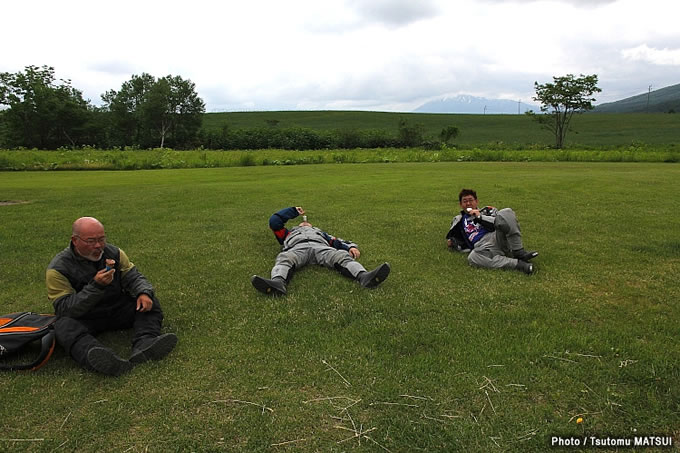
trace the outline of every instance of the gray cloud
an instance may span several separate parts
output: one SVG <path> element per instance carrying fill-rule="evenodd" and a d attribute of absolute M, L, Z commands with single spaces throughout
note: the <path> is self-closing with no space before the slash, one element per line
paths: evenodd
<path fill-rule="evenodd" d="M 423 0 L 419 1 L 407 0 L 374 0 L 370 1 L 358 0 L 349 0 L 348 4 L 360 17 L 369 22 L 373 23 L 377 22 L 389 26 L 402 26 L 422 20 L 432 18 L 437 16 L 440 10 L 435 1 L 431 0 Z"/>
<path fill-rule="evenodd" d="M 276 83 L 279 88 L 275 95 L 270 92 L 246 94 L 221 90 L 217 87 L 200 93 L 213 110 L 324 109 L 358 109 L 398 111 L 410 111 L 429 100 L 461 94 L 468 94 L 491 98 L 521 99 L 525 103 L 532 102 L 530 96 L 533 92 L 533 81 L 542 78 L 527 74 L 489 73 L 479 66 L 451 67 L 445 76 L 418 61 L 392 61 L 387 68 L 379 67 L 359 77 L 349 74 L 336 78 L 331 82 L 320 80 L 298 84 L 291 80 L 277 78 Z"/>

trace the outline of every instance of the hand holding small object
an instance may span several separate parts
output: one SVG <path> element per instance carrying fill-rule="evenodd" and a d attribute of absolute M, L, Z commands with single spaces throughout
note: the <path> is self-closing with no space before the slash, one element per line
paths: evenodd
<path fill-rule="evenodd" d="M 114 278 L 114 274 L 116 271 L 114 268 L 107 265 L 107 267 L 98 271 L 94 277 L 94 281 L 100 285 L 105 286 L 111 284 Z"/>
<path fill-rule="evenodd" d="M 467 213 L 471 216 L 477 218 L 477 217 L 481 217 L 481 213 L 480 210 L 471 208 L 466 208 Z"/>

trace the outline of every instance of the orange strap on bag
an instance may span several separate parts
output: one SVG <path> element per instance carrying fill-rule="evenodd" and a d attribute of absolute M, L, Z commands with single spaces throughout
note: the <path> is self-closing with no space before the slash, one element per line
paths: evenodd
<path fill-rule="evenodd" d="M 19 312 L 0 316 L 0 370 L 14 371 L 19 370 L 37 370 L 49 360 L 56 346 L 56 340 L 53 325 L 56 320 L 56 315 L 42 314 L 30 312 Z M 27 363 L 3 363 L 3 359 L 17 353 L 30 344 L 40 340 L 40 352 L 38 356 Z"/>

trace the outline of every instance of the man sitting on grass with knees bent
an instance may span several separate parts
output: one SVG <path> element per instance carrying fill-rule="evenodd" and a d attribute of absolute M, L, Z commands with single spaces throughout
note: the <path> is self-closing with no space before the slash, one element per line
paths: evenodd
<path fill-rule="evenodd" d="M 271 271 L 271 279 L 266 279 L 256 275 L 252 276 L 251 281 L 254 287 L 265 294 L 278 295 L 286 295 L 286 286 L 292 276 L 294 270 L 309 264 L 317 264 L 338 270 L 342 274 L 359 282 L 363 287 L 372 288 L 377 286 L 385 280 L 391 271 L 388 263 L 384 263 L 373 270 L 369 272 L 356 260 L 361 256 L 356 244 L 332 236 L 308 223 L 304 215 L 303 222 L 289 230 L 284 226 L 287 221 L 305 213 L 301 207 L 289 207 L 281 210 L 272 215 L 269 220 L 269 225 L 282 247 L 282 251 L 278 255 L 274 266 Z"/>
<path fill-rule="evenodd" d="M 93 217 L 81 217 L 74 222 L 70 244 L 51 261 L 46 272 L 46 281 L 49 299 L 53 304 L 58 318 L 55 324 L 56 339 L 75 361 L 85 368 L 107 375 L 120 375 L 130 370 L 136 364 L 165 357 L 176 346 L 177 338 L 173 333 L 160 334 L 163 315 L 152 286 L 130 261 L 123 251 L 107 242 L 103 225 Z M 123 360 L 109 348 L 104 346 L 93 336 L 104 331 L 132 328 L 134 332 L 130 360 Z"/>
<path fill-rule="evenodd" d="M 446 237 L 448 248 L 462 252 L 469 252 L 468 261 L 471 265 L 487 268 L 500 269 L 515 269 L 530 275 L 534 272 L 534 265 L 528 261 L 539 255 L 537 251 L 524 251 L 520 226 L 513 209 L 507 208 L 498 210 L 494 207 L 489 206 L 479 209 L 476 191 L 469 189 L 462 189 L 459 195 L 460 213 L 455 216 Z"/>

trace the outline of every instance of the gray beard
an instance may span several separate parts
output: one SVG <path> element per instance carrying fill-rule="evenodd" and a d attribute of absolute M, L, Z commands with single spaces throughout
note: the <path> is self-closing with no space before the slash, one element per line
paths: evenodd
<path fill-rule="evenodd" d="M 90 256 L 85 256 L 79 253 L 78 254 L 85 259 L 94 262 L 98 262 L 101 258 L 103 255 L 103 250 L 102 250 L 97 258 L 94 258 Z"/>

